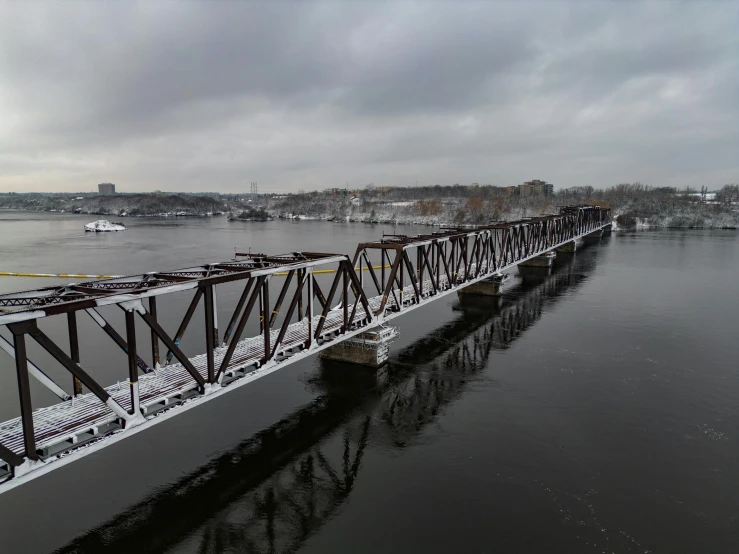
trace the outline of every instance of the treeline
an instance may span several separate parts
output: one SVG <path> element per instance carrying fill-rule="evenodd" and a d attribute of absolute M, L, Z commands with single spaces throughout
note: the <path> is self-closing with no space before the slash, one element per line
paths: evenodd
<path fill-rule="evenodd" d="M 614 217 L 619 216 L 626 225 L 642 224 L 670 227 L 736 227 L 739 216 L 739 186 L 727 185 L 715 193 L 709 193 L 707 189 L 655 187 L 636 182 L 599 189 L 589 186 L 560 189 L 553 194 L 522 197 L 503 187 L 454 185 L 448 186 L 382 188 L 369 186 L 352 194 L 316 192 L 289 195 L 267 205 L 267 210 L 277 216 L 300 215 L 329 220 L 343 220 L 388 223 L 412 223 L 446 225 L 485 224 L 503 220 L 512 220 L 544 214 L 558 213 L 560 206 L 576 204 L 600 205 L 612 209 Z"/>
<path fill-rule="evenodd" d="M 523 197 L 516 195 L 514 189 L 487 185 L 466 185 L 406 187 L 387 188 L 370 186 L 358 191 L 313 192 L 283 195 L 274 199 L 267 195 L 254 196 L 171 194 L 150 194 L 84 195 L 0 194 L 0 208 L 119 215 L 142 216 L 163 214 L 205 215 L 209 213 L 230 212 L 234 218 L 255 219 L 302 216 L 327 220 L 342 220 L 387 223 L 410 223 L 444 225 L 477 225 L 559 212 L 559 206 L 577 204 L 601 205 L 612 209 L 612 214 L 627 225 L 640 224 L 668 227 L 725 227 L 736 228 L 739 223 L 739 185 L 729 184 L 710 194 L 709 189 L 657 187 L 635 182 L 600 189 L 590 186 L 573 187 L 556 190 L 554 194 Z"/>
<path fill-rule="evenodd" d="M 75 196 L 67 194 L 61 195 L 16 194 L 0 195 L 0 208 L 25 210 L 124 216 L 150 216 L 162 214 L 206 215 L 226 211 L 227 207 L 218 197 L 178 194 L 128 194 Z"/>

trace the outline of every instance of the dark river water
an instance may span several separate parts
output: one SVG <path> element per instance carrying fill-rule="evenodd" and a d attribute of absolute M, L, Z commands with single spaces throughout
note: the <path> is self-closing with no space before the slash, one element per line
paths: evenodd
<path fill-rule="evenodd" d="M 566 258 L 560 256 L 554 274 L 541 282 L 524 284 L 516 277 L 501 301 L 463 303 L 449 296 L 397 319 L 401 337 L 391 346 L 391 362 L 380 372 L 308 358 L 0 496 L 0 553 L 75 552 L 159 553 L 272 552 L 338 553 L 561 552 L 736 553 L 739 549 L 739 242 L 736 231 L 656 231 L 615 234 Z M 0 271 L 130 274 L 230 259 L 235 250 L 276 253 L 301 250 L 352 254 L 358 242 L 379 238 L 389 226 L 314 222 L 230 223 L 223 218 L 161 220 L 127 219 L 128 231 L 117 234 L 84 234 L 82 227 L 91 217 L 0 212 Z M 91 326 L 83 339 L 83 364 L 95 376 L 110 380 L 106 359 L 126 360 Z M 0 351 L 0 420 L 17 415 L 14 365 Z M 0 292 L 58 284 L 59 280 L 0 277 Z M 223 320 L 235 297 L 218 291 Z M 53 400 L 34 387 L 35 407 Z M 428 232 L 429 228 L 399 227 L 399 233 Z"/>

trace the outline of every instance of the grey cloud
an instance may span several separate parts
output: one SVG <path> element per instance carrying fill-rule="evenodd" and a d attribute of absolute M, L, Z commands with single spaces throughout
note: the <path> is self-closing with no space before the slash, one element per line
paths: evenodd
<path fill-rule="evenodd" d="M 739 124 L 736 107 L 739 84 L 738 8 L 731 4 L 604 4 L 511 2 L 367 3 L 86 3 L 10 3 L 0 16 L 0 189 L 77 190 L 99 180 L 116 180 L 123 189 L 242 189 L 245 182 L 256 179 L 275 190 L 321 187 L 349 179 L 358 182 L 492 182 L 506 184 L 530 178 L 531 171 L 558 184 L 609 184 L 631 178 L 677 185 L 704 179 L 734 181 L 739 164 L 729 152 L 739 146 Z"/>

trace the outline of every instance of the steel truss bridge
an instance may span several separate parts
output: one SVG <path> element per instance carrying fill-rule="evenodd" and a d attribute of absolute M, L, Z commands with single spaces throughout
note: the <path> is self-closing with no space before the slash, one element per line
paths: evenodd
<path fill-rule="evenodd" d="M 370 437 L 387 443 L 391 449 L 402 449 L 412 444 L 446 407 L 452 405 L 486 366 L 492 351 L 508 348 L 541 318 L 545 304 L 553 303 L 587 279 L 580 257 L 569 266 L 559 266 L 551 277 L 503 298 L 454 306 L 462 315 L 406 347 L 390 362 L 386 376 L 374 384 L 366 373 L 349 379 L 343 366 L 329 361 L 316 384 L 322 394 L 315 400 L 161 490 L 149 496 L 58 550 L 57 554 L 93 551 L 120 552 L 191 550 L 204 553 L 216 553 L 231 549 L 260 553 L 294 552 L 332 518 L 348 499 L 361 475 L 363 456 Z"/>
<path fill-rule="evenodd" d="M 0 334 L 0 347 L 15 360 L 20 416 L 0 424 L 0 485 L 2 492 L 264 376 L 280 368 L 393 319 L 407 312 L 610 225 L 610 211 L 596 206 L 569 206 L 560 208 L 560 213 L 471 228 L 445 228 L 432 234 L 415 236 L 386 235 L 379 241 L 359 244 L 353 258 L 338 254 L 302 252 L 285 255 L 238 254 L 230 261 L 200 266 L 0 295 L 0 329 L 7 327 L 9 339 Z M 77 316 L 85 314 L 95 322 L 114 345 L 126 354 L 128 383 L 104 386 L 90 375 L 81 352 Z M 193 295 L 174 334 L 165 330 L 157 313 L 157 302 L 168 296 L 179 298 L 184 294 Z M 203 305 L 205 353 L 188 358 L 180 343 L 201 301 Z M 216 287 L 238 287 L 239 293 L 222 337 L 217 322 Z M 58 397 L 59 403 L 33 410 L 30 376 Z M 39 323 L 59 319 L 66 315 L 66 350 Z M 29 359 L 29 346 L 40 347 L 53 369 L 37 365 Z M 106 312 L 117 308 L 123 311 L 125 329 L 119 334 Z M 72 392 L 59 385 L 53 377 L 58 372 L 72 374 Z M 136 332 L 136 317 L 146 326 L 146 333 Z"/>

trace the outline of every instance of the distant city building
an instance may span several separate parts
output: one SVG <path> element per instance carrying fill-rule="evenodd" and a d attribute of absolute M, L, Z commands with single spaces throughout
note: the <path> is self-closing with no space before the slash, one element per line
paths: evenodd
<path fill-rule="evenodd" d="M 111 183 L 102 183 L 98 185 L 98 190 L 99 194 L 104 195 L 113 195 L 116 193 L 115 190 L 115 185 Z"/>
<path fill-rule="evenodd" d="M 517 186 L 511 186 L 505 188 L 507 194 L 524 197 L 537 196 L 548 196 L 553 195 L 554 191 L 553 184 L 547 183 L 545 181 L 537 180 L 532 180 Z"/>

